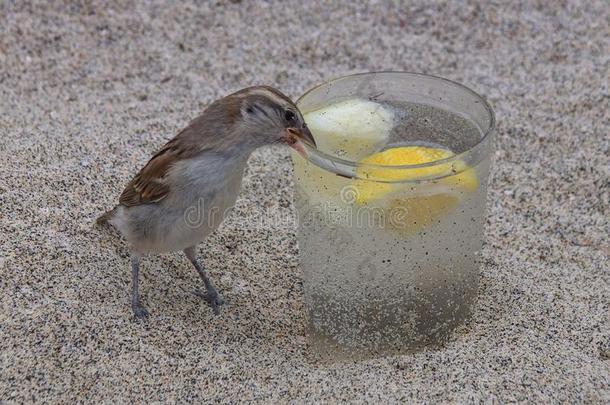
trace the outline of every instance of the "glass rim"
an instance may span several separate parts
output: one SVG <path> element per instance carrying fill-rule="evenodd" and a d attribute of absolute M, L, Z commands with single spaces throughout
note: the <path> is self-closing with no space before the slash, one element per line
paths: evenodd
<path fill-rule="evenodd" d="M 484 131 L 481 129 L 483 136 L 473 145 L 464 151 L 446 158 L 425 163 L 402 165 L 389 165 L 366 163 L 344 159 L 319 150 L 305 143 L 304 144 L 307 154 L 307 160 L 312 161 L 311 156 L 330 161 L 330 163 L 344 165 L 356 169 L 368 168 L 372 169 L 397 170 L 404 170 L 445 165 L 461 160 L 487 140 L 496 128 L 496 119 L 493 109 L 486 99 L 476 92 L 463 84 L 442 77 L 420 73 L 404 71 L 389 71 L 376 71 L 355 73 L 334 78 L 316 85 L 305 92 L 297 99 L 295 104 L 298 105 L 307 96 L 322 87 L 344 79 L 361 76 L 387 74 L 397 74 L 403 76 L 410 76 L 437 80 L 455 86 L 472 95 L 479 100 L 487 112 L 490 120 L 488 128 Z"/>

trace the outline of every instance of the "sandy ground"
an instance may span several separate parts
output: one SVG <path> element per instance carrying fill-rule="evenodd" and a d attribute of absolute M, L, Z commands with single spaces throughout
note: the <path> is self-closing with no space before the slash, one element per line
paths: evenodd
<path fill-rule="evenodd" d="M 195 3 L 147 2 L 137 6 L 91 1 L 24 2 L 0 1 L 0 401 L 183 401 L 226 402 L 245 399 L 259 402 L 370 401 L 513 401 L 610 402 L 609 145 L 610 10 L 606 1 L 540 2 L 479 7 L 458 2 L 440 5 L 390 5 L 379 1 L 366 6 L 327 1 Z M 464 83 L 486 95 L 496 110 L 499 124 L 496 159 L 491 180 L 479 302 L 470 320 L 443 349 L 359 363 L 321 366 L 307 362 L 301 276 L 292 224 L 243 223 L 236 218 L 293 213 L 291 167 L 288 151 L 279 148 L 262 150 L 253 155 L 235 214 L 199 251 L 229 304 L 217 319 L 190 291 L 200 280 L 181 253 L 150 257 L 143 262 L 142 299 L 152 315 L 147 325 L 133 323 L 130 310 L 128 257 L 121 241 L 91 226 L 95 217 L 115 202 L 124 184 L 149 155 L 215 98 L 251 84 L 272 84 L 294 97 L 320 81 L 352 72 L 387 69 L 415 71 L 445 76 Z"/>

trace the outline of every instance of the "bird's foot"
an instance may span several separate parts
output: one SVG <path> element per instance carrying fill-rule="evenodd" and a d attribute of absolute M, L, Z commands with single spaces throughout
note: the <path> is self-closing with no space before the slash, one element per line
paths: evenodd
<path fill-rule="evenodd" d="M 149 315 L 148 311 L 142 306 L 140 305 L 133 305 L 132 309 L 133 309 L 134 316 L 137 321 L 146 321 Z"/>
<path fill-rule="evenodd" d="M 217 290 L 213 288 L 206 291 L 205 293 L 198 289 L 194 290 L 194 294 L 202 299 L 207 302 L 212 309 L 215 315 L 220 315 L 220 306 L 226 303 L 225 302 L 220 294 L 216 291 Z"/>

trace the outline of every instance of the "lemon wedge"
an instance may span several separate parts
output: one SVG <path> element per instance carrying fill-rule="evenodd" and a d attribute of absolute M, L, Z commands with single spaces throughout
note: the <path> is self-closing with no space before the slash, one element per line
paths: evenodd
<path fill-rule="evenodd" d="M 356 193 L 355 201 L 360 205 L 378 207 L 386 209 L 400 208 L 400 223 L 389 224 L 404 230 L 418 230 L 436 220 L 444 213 L 448 212 L 456 206 L 464 195 L 476 191 L 479 184 L 475 171 L 461 160 L 416 168 L 400 169 L 365 166 L 372 165 L 395 166 L 424 164 L 452 157 L 454 153 L 446 149 L 420 146 L 404 146 L 389 149 L 369 156 L 360 161 L 364 166 L 358 169 L 359 180 L 353 182 Z"/>

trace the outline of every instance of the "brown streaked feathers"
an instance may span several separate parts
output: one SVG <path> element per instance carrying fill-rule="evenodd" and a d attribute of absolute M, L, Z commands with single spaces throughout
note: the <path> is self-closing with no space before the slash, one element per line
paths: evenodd
<path fill-rule="evenodd" d="M 206 150 L 222 149 L 232 139 L 222 138 L 219 134 L 230 132 L 220 124 L 229 122 L 232 126 L 240 115 L 240 109 L 241 101 L 235 98 L 235 100 L 225 99 L 223 103 L 213 102 L 201 115 L 190 122 L 188 126 L 161 148 L 129 183 L 124 190 L 119 199 L 120 204 L 129 207 L 142 204 L 159 202 L 168 195 L 170 188 L 166 181 L 166 177 L 173 165 L 180 161 L 192 158 Z"/>
<path fill-rule="evenodd" d="M 119 203 L 128 207 L 143 204 L 157 202 L 166 197 L 169 192 L 169 187 L 165 181 L 165 177 L 172 165 L 177 161 L 191 157 L 194 154 L 192 149 L 184 148 L 180 143 L 176 137 L 167 143 L 160 151 L 156 153 L 138 174 L 131 180 L 122 193 L 119 199 Z"/>
<path fill-rule="evenodd" d="M 225 150 L 228 144 L 240 140 L 220 135 L 234 133 L 229 127 L 233 126 L 239 119 L 241 115 L 240 109 L 244 98 L 248 97 L 266 100 L 273 100 L 277 103 L 292 103 L 290 99 L 274 88 L 267 86 L 255 86 L 241 90 L 211 104 L 206 109 L 200 116 L 196 118 L 174 138 L 165 144 L 127 185 L 119 199 L 120 204 L 128 207 L 161 201 L 169 194 L 170 188 L 166 178 L 173 165 L 180 161 L 192 158 L 205 150 Z"/>

